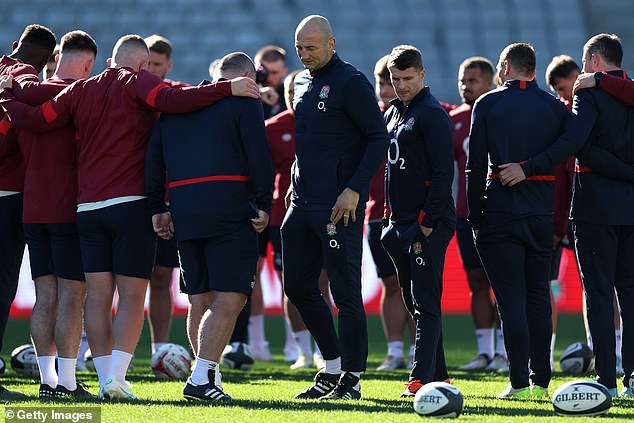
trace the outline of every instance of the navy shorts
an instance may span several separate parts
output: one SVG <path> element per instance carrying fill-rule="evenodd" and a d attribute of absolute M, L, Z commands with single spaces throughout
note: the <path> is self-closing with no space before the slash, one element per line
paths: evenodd
<path fill-rule="evenodd" d="M 81 255 L 79 235 L 76 222 L 70 223 L 34 224 L 24 224 L 23 228 L 29 252 L 32 279 L 47 275 L 55 275 L 61 278 L 78 281 L 85 281 Z"/>
<path fill-rule="evenodd" d="M 90 211 L 78 212 L 77 218 L 84 269 L 85 273 L 100 272 L 110 272 L 124 276 L 149 279 L 151 275 L 155 259 L 156 239 L 152 226 L 146 199 L 118 204 L 103 208 Z"/>
<path fill-rule="evenodd" d="M 391 259 L 385 250 L 381 241 L 381 234 L 383 229 L 383 225 L 381 221 L 369 222 L 366 226 L 366 230 L 367 238 L 373 260 L 375 264 L 377 274 L 379 278 L 384 278 L 396 274 L 396 269 Z"/>
<path fill-rule="evenodd" d="M 467 271 L 482 268 L 482 264 L 474 243 L 472 229 L 465 217 L 457 217 L 456 237 L 458 244 L 460 256 L 463 264 L 463 268 Z"/>
<path fill-rule="evenodd" d="M 168 240 L 158 237 L 157 238 L 155 265 L 170 268 L 176 268 L 180 266 L 178 252 L 178 247 L 177 242 L 175 238 Z"/>
<path fill-rule="evenodd" d="M 258 243 L 257 234 L 253 229 L 250 221 L 239 223 L 227 224 L 227 230 L 220 234 L 210 237 L 179 241 L 179 252 L 181 267 L 181 279 L 180 284 L 181 292 L 190 295 L 203 294 L 211 291 L 222 292 L 238 292 L 250 295 L 254 286 L 258 257 Z"/>

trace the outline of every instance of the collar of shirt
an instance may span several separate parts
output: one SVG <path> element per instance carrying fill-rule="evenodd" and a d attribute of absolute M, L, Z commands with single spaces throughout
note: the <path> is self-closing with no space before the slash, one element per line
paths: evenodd
<path fill-rule="evenodd" d="M 333 55 L 327 64 L 320 68 L 312 71 L 310 73 L 312 77 L 320 76 L 321 75 L 325 73 L 331 68 L 333 67 L 333 65 L 341 60 L 335 50 L 333 53 Z"/>
<path fill-rule="evenodd" d="M 398 98 L 393 99 L 390 103 L 396 107 L 400 114 L 403 112 L 405 108 L 413 105 L 421 101 L 430 94 L 430 90 L 428 86 L 425 86 L 417 93 L 406 107 L 403 102 Z"/>
<path fill-rule="evenodd" d="M 538 83 L 534 80 L 530 81 L 520 80 L 507 80 L 504 84 L 503 86 L 509 88 L 507 87 L 512 87 L 522 89 L 533 89 L 538 87 Z"/>
<path fill-rule="evenodd" d="M 607 74 L 619 77 L 623 79 L 629 79 L 629 78 L 625 71 L 621 69 L 617 69 L 619 70 L 615 70 L 606 72 Z"/>

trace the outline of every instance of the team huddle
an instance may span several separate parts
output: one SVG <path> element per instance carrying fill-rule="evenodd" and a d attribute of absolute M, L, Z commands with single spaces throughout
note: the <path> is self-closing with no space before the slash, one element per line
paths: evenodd
<path fill-rule="evenodd" d="M 364 228 L 383 288 L 381 311 L 388 351 L 378 370 L 411 368 L 403 396 L 411 397 L 431 382 L 451 383 L 443 346 L 441 307 L 445 253 L 455 232 L 469 285 L 479 355 L 461 368 L 509 372 L 510 382 L 497 398 L 549 398 L 556 322 L 549 281 L 557 279 L 562 246 L 574 247 L 585 294 L 588 342 L 594 350 L 598 382 L 618 397 L 617 372 L 623 372 L 621 396 L 631 397 L 634 386 L 634 316 L 625 305 L 634 304 L 634 281 L 630 264 L 634 249 L 634 84 L 620 68 L 623 52 L 618 36 L 605 34 L 594 36 L 583 46 L 583 69 L 567 56 L 554 57 L 545 75 L 557 98 L 537 86 L 535 50 L 530 44 L 514 43 L 502 50 L 496 67 L 484 57 L 467 57 L 457 72 L 462 105 L 440 103 L 426 84 L 422 52 L 412 45 L 399 45 L 375 64 L 375 87 L 359 70 L 339 57 L 331 24 L 322 15 L 303 18 L 295 30 L 295 50 L 305 69 L 286 75 L 284 50 L 272 45 L 259 51 L 254 60 L 242 52 L 229 53 L 210 67 L 211 80 L 194 87 L 168 80 L 171 48 L 163 37 L 122 36 L 116 43 L 106 70 L 90 78 L 98 44 L 83 30 L 63 35 L 51 74 L 41 82 L 37 75 L 47 67 L 57 41 L 50 29 L 29 24 L 9 55 L 0 58 L 0 213 L 2 220 L 0 343 L 4 334 L 26 241 L 37 295 L 30 327 L 40 372 L 39 397 L 135 399 L 126 375 L 143 326 L 145 294 L 149 283 L 153 352 L 168 342 L 171 270 L 181 267 L 180 289 L 190 300 L 186 331 L 196 360 L 182 393 L 188 401 L 231 402 L 222 385 L 220 363 L 234 363 L 241 356 L 271 359 L 263 333 L 261 289 L 256 281 L 270 242 L 276 268 L 283 282 L 287 333 L 286 355 L 294 368 L 319 367 L 313 383 L 295 399 L 350 400 L 361 399 L 361 375 L 367 367 L 368 331 L 361 290 L 362 245 Z M 96 396 L 75 379 L 83 327 L 100 383 Z M 402 333 L 407 326 L 412 343 L 405 357 Z M 0 397 L 18 399 L 23 395 L 0 387 Z M 328 288 L 339 312 L 336 328 Z M 114 319 L 111 313 L 115 289 L 119 298 Z"/>

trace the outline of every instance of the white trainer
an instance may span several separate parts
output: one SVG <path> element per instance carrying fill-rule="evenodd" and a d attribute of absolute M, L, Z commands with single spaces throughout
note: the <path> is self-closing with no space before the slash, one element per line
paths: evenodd
<path fill-rule="evenodd" d="M 136 399 L 135 395 L 131 391 L 131 386 L 126 380 L 122 383 L 112 378 L 108 378 L 102 387 L 100 387 L 99 394 L 99 399 Z"/>
<path fill-rule="evenodd" d="M 307 355 L 302 353 L 300 353 L 297 359 L 294 363 L 290 365 L 290 369 L 294 370 L 304 368 L 312 368 L 314 364 L 312 356 Z"/>

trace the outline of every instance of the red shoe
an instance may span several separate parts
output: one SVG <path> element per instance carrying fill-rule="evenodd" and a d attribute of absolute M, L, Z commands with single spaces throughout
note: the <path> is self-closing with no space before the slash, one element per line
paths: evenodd
<path fill-rule="evenodd" d="M 412 380 L 405 384 L 406 388 L 400 396 L 403 397 L 408 397 L 415 396 L 416 393 L 423 385 L 420 380 Z"/>

